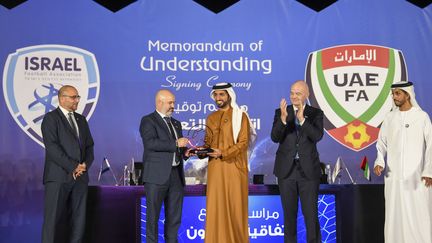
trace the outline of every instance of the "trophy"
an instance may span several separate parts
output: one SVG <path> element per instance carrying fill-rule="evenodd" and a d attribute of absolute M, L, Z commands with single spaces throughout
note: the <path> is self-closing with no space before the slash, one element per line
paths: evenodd
<path fill-rule="evenodd" d="M 212 141 L 208 140 L 213 138 L 213 133 L 211 129 L 207 126 L 203 124 L 196 124 L 189 129 L 186 136 L 188 138 L 190 147 L 191 148 L 190 153 L 196 154 L 200 159 L 207 157 L 207 153 L 209 153 L 213 152 L 213 149 L 209 147 Z M 207 133 L 207 139 L 206 136 L 206 131 Z"/>

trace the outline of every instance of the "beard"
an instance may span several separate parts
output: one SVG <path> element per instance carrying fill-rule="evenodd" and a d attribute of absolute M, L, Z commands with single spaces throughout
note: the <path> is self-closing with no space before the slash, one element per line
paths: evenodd
<path fill-rule="evenodd" d="M 398 107 L 400 107 L 406 103 L 404 101 L 400 101 L 394 100 L 394 104 Z"/>
<path fill-rule="evenodd" d="M 228 107 L 229 105 L 229 100 L 227 101 L 216 101 L 216 103 L 217 107 L 223 109 Z"/>
<path fill-rule="evenodd" d="M 78 107 L 78 104 L 73 104 L 69 107 L 72 111 L 76 111 Z"/>
<path fill-rule="evenodd" d="M 171 116 L 174 111 L 174 108 L 169 108 L 166 113 L 167 116 Z"/>

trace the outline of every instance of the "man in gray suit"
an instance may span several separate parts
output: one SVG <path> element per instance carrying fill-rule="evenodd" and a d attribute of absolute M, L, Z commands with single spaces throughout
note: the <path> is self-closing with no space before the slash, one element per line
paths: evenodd
<path fill-rule="evenodd" d="M 171 117 L 174 110 L 175 97 L 169 90 L 159 90 L 155 96 L 156 111 L 147 115 L 142 118 L 140 126 L 140 131 L 144 147 L 143 161 L 144 167 L 143 179 L 146 197 L 146 243 L 158 243 L 158 224 L 161 207 L 164 203 L 165 211 L 165 221 L 164 234 L 165 242 L 170 243 L 178 242 L 177 237 L 179 227 L 181 223 L 181 216 L 185 182 L 183 164 L 183 160 L 189 155 L 189 151 L 184 151 L 189 140 L 183 137 L 181 123 Z"/>
<path fill-rule="evenodd" d="M 89 178 L 87 172 L 93 162 L 94 156 L 93 148 L 94 144 L 87 121 L 85 117 L 75 112 L 77 108 L 80 98 L 77 89 L 72 86 L 66 85 L 59 89 L 58 95 L 59 107 L 45 115 L 41 127 L 46 152 L 43 181 L 45 187 L 44 204 L 44 219 L 42 237 L 42 243 L 65 242 L 82 242 L 85 228 L 86 206 L 88 184 Z M 68 219 L 70 222 L 69 232 L 64 232 L 59 228 L 61 220 L 69 215 Z M 69 238 L 65 238 L 68 234 Z"/>
<path fill-rule="evenodd" d="M 321 172 L 319 154 L 316 146 L 323 136 L 323 112 L 319 109 L 307 105 L 306 101 L 309 95 L 309 90 L 307 84 L 303 81 L 297 81 L 291 86 L 290 97 L 292 105 L 288 105 L 286 100 L 282 99 L 280 103 L 280 108 L 276 110 L 271 135 L 272 142 L 279 143 L 275 161 L 274 172 L 278 179 L 278 183 L 284 214 L 284 242 L 297 242 L 297 222 L 298 198 L 300 198 L 302 210 L 305 220 L 307 235 L 307 243 L 314 243 L 321 242 L 321 238 L 320 227 L 318 219 L 318 210 L 317 203 Z"/>

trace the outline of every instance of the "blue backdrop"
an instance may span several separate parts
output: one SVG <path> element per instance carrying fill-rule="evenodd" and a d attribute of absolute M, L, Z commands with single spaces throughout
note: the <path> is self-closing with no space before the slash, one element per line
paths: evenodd
<path fill-rule="evenodd" d="M 397 59 L 396 70 L 401 70 L 401 60 L 406 67 L 408 80 L 415 82 L 417 101 L 429 115 L 432 110 L 431 84 L 432 68 L 432 7 L 419 8 L 403 0 L 341 0 L 320 12 L 316 12 L 293 0 L 265 1 L 256 0 L 240 1 L 218 15 L 189 0 L 140 0 L 115 13 L 92 1 L 84 0 L 69 1 L 61 0 L 30 0 L 10 10 L 0 6 L 0 30 L 1 36 L 0 59 L 3 81 L 1 88 L 5 99 L 0 99 L 0 219 L 1 241 L 10 242 L 25 237 L 13 231 L 20 227 L 27 229 L 29 239 L 39 239 L 42 197 L 35 198 L 35 192 L 43 189 L 42 178 L 44 159 L 44 148 L 20 126 L 10 108 L 12 102 L 23 104 L 19 111 L 30 116 L 35 112 L 43 112 L 46 104 L 36 111 L 22 108 L 35 101 L 36 94 L 41 95 L 43 85 L 52 84 L 56 87 L 66 83 L 77 85 L 81 94 L 86 94 L 81 101 L 80 111 L 87 114 L 95 143 L 95 161 L 90 173 L 92 184 L 97 184 L 98 169 L 103 158 L 108 157 L 114 172 L 120 175 L 123 168 L 131 159 L 141 160 L 143 148 L 138 128 L 142 116 L 154 111 L 154 93 L 163 87 L 174 91 L 178 110 L 173 114 L 187 127 L 202 121 L 214 107 L 209 95 L 211 86 L 217 82 L 230 82 L 235 84 L 239 105 L 246 105 L 257 129 L 258 139 L 250 164 L 251 174 L 266 174 L 265 183 L 276 183 L 272 173 L 276 146 L 269 138 L 274 112 L 281 98 L 289 98 L 289 86 L 296 80 L 305 79 L 308 55 L 313 52 L 335 46 L 356 44 L 378 46 L 400 51 L 404 59 Z M 371 167 L 376 155 L 374 143 L 357 151 L 348 148 L 326 133 L 319 145 L 320 159 L 333 166 L 338 156 L 342 158 L 357 183 L 382 183 L 382 178 L 372 176 L 372 182 L 365 180 L 359 167 L 363 156 L 367 156 Z M 23 58 L 13 68 L 7 58 L 23 48 L 34 50 L 41 44 L 53 52 L 27 54 L 38 58 L 27 66 Z M 74 56 L 77 52 L 54 52 L 54 45 L 84 50 L 89 56 L 81 58 Z M 25 123 L 37 132 L 41 125 L 24 116 Z M 44 75 L 60 76 L 64 79 L 43 79 Z M 159 67 L 151 66 L 150 59 L 159 60 Z M 16 101 L 11 100 L 7 93 L 7 89 L 14 93 Z M 75 57 L 79 60 L 76 69 L 69 70 L 73 65 Z M 43 65 L 42 57 L 46 57 L 50 64 Z M 389 111 L 385 105 L 378 114 Z M 348 182 L 347 176 L 343 174 L 342 183 Z M 68 79 L 63 75 L 70 75 L 79 79 Z M 50 105 L 58 106 L 54 97 Z M 91 74 L 92 64 L 96 74 Z"/>

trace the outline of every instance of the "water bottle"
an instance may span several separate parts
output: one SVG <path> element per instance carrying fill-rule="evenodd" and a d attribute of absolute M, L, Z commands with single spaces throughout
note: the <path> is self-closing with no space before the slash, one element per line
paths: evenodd
<path fill-rule="evenodd" d="M 330 164 L 326 164 L 325 171 L 326 176 L 327 174 L 327 180 L 328 184 L 332 184 L 331 168 Z"/>
<path fill-rule="evenodd" d="M 127 164 L 124 168 L 123 175 L 124 180 L 123 183 L 124 186 L 130 186 L 130 173 L 128 169 Z"/>

